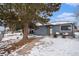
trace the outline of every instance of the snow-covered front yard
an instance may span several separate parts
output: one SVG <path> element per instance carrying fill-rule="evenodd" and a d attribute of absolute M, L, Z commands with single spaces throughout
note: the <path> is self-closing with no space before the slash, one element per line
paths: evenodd
<path fill-rule="evenodd" d="M 70 37 L 65 38 L 57 37 L 59 38 L 54 38 L 51 36 L 43 36 L 31 35 L 28 37 L 37 37 L 37 40 L 38 40 L 40 41 L 36 42 L 32 49 L 31 49 L 29 54 L 24 54 L 22 55 L 31 56 L 79 56 L 79 33 L 75 33 L 76 37 L 77 38 L 70 38 L 72 37 L 68 38 Z M 19 34 L 21 33 L 12 33 L 14 34 L 9 33 L 7 34 L 5 34 L 4 38 L 3 38 L 1 43 L 0 41 L 0 47 L 4 46 L 5 45 L 6 46 L 8 44 L 14 42 L 12 43 L 17 42 L 22 39 L 22 35 Z M 9 56 L 13 55 L 11 56 L 20 56 L 20 54 L 16 52 L 19 51 L 20 53 L 21 48 L 22 50 L 24 46 L 25 48 L 27 44 L 23 46 L 19 49 L 18 49 L 10 54 L 9 55 Z M 23 52 L 28 52 L 26 50 Z M 39 38 L 42 37 L 41 39 L 38 39 Z"/>
<path fill-rule="evenodd" d="M 35 43 L 35 46 L 31 50 L 30 53 L 27 55 L 27 54 L 25 54 L 26 56 L 79 56 L 79 33 L 76 33 L 76 38 L 61 38 L 61 37 L 58 37 L 58 38 L 53 38 L 53 37 L 46 36 L 38 41 L 40 41 Z M 16 53 L 16 51 L 12 53 L 12 55 L 16 56 L 15 55 L 18 55 L 19 56 L 20 54 Z M 17 50 L 17 51 L 19 51 Z M 25 52 L 27 52 L 25 51 Z M 22 48 L 21 48 L 22 49 Z M 10 55 L 11 55 L 11 54 Z"/>
<path fill-rule="evenodd" d="M 65 55 L 63 56 L 67 55 L 65 56 L 74 55 L 79 55 L 79 40 L 66 38 L 67 39 L 60 38 L 56 38 L 58 39 L 50 37 L 46 37 L 40 40 L 41 42 L 38 43 L 41 45 L 37 46 L 36 45 L 33 49 L 32 47 L 31 53 L 28 55 L 33 56 L 31 55 L 36 56 L 61 56 Z M 36 44 L 38 44 L 37 42 Z"/>

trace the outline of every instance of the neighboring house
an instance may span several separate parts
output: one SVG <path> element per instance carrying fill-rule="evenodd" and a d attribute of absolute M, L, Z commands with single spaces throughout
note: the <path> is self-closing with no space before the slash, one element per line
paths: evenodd
<path fill-rule="evenodd" d="M 5 28 L 2 22 L 0 22 L 0 42 L 4 36 L 5 30 Z"/>
<path fill-rule="evenodd" d="M 49 24 L 39 25 L 37 29 L 35 31 L 34 29 L 34 34 L 39 35 L 54 35 L 52 36 L 57 37 L 57 35 L 62 35 L 62 37 L 65 37 L 67 34 L 67 36 L 71 36 L 75 37 L 74 33 L 75 29 L 75 24 L 71 22 L 56 22 Z"/>
<path fill-rule="evenodd" d="M 5 28 L 2 26 L 0 26 L 0 42 L 4 36 Z"/>

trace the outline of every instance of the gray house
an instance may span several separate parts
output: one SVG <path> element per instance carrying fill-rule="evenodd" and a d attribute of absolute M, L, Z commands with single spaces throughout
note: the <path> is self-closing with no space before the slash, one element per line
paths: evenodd
<path fill-rule="evenodd" d="M 54 22 L 54 23 L 42 25 L 38 26 L 38 28 L 34 30 L 34 34 L 37 35 L 54 35 L 52 36 L 57 37 L 59 35 L 60 35 L 64 38 L 66 36 L 70 36 L 75 37 L 74 33 L 75 29 L 75 24 L 72 22 Z"/>

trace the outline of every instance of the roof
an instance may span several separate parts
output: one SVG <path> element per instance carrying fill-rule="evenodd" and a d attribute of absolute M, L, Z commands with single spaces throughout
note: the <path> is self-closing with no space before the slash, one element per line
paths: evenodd
<path fill-rule="evenodd" d="M 67 24 L 73 24 L 75 22 L 54 22 L 50 24 L 55 25 Z"/>
<path fill-rule="evenodd" d="M 36 23 L 36 26 L 40 26 L 47 25 L 51 25 L 51 23 L 44 24 L 38 23 Z"/>
<path fill-rule="evenodd" d="M 56 25 L 67 24 L 73 24 L 75 22 L 55 22 L 49 23 L 49 22 L 46 24 L 36 23 L 36 26 L 40 26 L 47 25 Z"/>

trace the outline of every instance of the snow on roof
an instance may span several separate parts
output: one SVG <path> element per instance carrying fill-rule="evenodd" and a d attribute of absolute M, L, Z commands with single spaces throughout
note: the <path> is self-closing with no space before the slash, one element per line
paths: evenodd
<path fill-rule="evenodd" d="M 73 22 L 61 22 L 57 21 L 59 22 L 49 22 L 46 24 L 36 23 L 36 26 L 48 25 L 57 25 L 64 24 L 75 23 Z"/>
<path fill-rule="evenodd" d="M 36 26 L 40 26 L 47 25 L 53 25 L 50 23 L 45 24 L 37 23 L 36 23 Z"/>
<path fill-rule="evenodd" d="M 54 25 L 65 24 L 73 23 L 75 22 L 54 22 L 50 24 Z"/>
<path fill-rule="evenodd" d="M 37 24 L 36 22 L 36 26 L 42 26 L 42 24 L 38 22 Z"/>

